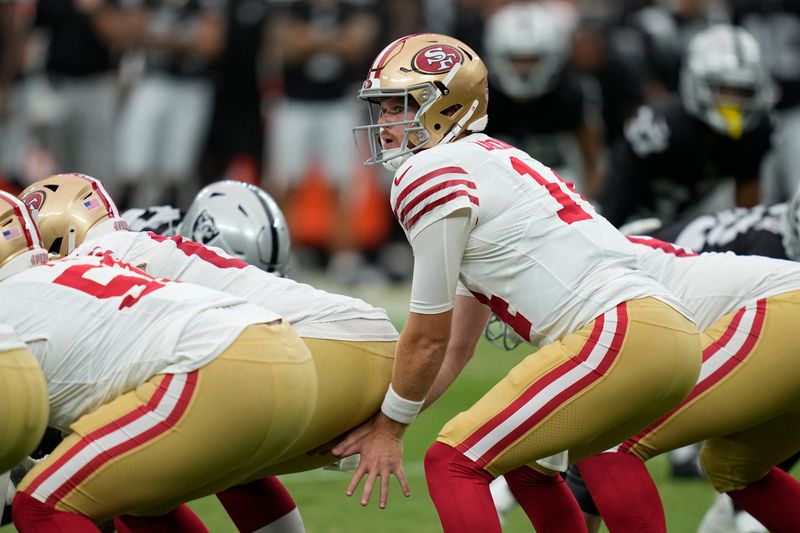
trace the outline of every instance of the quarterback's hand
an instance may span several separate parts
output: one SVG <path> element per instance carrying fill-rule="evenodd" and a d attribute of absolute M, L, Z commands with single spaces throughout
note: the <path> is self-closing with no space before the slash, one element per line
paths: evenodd
<path fill-rule="evenodd" d="M 333 450 L 333 454 L 338 457 L 360 453 L 362 458 L 348 485 L 346 492 L 347 496 L 352 496 L 362 479 L 366 476 L 360 504 L 364 506 L 368 505 L 377 477 L 380 477 L 380 487 L 379 508 L 386 508 L 388 501 L 390 475 L 396 475 L 404 495 L 408 497 L 410 493 L 406 476 L 402 467 L 403 444 L 402 442 L 405 425 L 394 421 L 379 413 L 376 418 L 352 431 L 345 440 Z"/>

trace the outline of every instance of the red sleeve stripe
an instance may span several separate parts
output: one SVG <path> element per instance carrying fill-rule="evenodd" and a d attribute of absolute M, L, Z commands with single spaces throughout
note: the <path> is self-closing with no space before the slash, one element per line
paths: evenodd
<path fill-rule="evenodd" d="M 469 199 L 470 202 L 477 206 L 480 205 L 477 197 L 471 195 L 464 189 L 455 191 L 428 204 L 422 209 L 408 220 L 404 225 L 404 226 L 408 232 L 412 228 L 422 216 L 439 206 L 444 204 L 458 197 L 465 196 Z"/>
<path fill-rule="evenodd" d="M 457 179 L 459 180 L 448 180 L 435 185 L 424 191 L 419 194 L 410 201 L 408 203 L 398 215 L 398 211 L 400 204 L 399 202 L 395 209 L 395 215 L 400 221 L 406 218 L 409 212 L 422 202 L 434 194 L 447 188 L 462 185 L 471 189 L 476 189 L 476 186 L 473 181 Z"/>
<path fill-rule="evenodd" d="M 674 255 L 678 257 L 690 257 L 699 255 L 695 252 L 663 241 L 648 237 L 640 237 L 628 236 L 627 239 L 632 243 L 646 246 L 651 248 L 660 250 L 666 253 Z"/>
<path fill-rule="evenodd" d="M 412 182 L 404 189 L 401 191 L 396 200 L 395 205 L 399 206 L 408 195 L 415 189 L 426 182 L 439 176 L 446 174 L 468 174 L 465 170 L 456 166 L 450 166 L 434 170 L 423 175 Z"/>

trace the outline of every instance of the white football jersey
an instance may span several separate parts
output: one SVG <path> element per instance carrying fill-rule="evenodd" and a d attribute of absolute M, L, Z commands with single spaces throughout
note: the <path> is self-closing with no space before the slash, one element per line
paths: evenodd
<path fill-rule="evenodd" d="M 0 306 L 0 323 L 11 325 L 39 361 L 47 379 L 51 409 L 50 425 L 64 429 L 79 416 L 136 387 L 156 374 L 189 372 L 204 366 L 224 351 L 248 325 L 273 321 L 278 315 L 258 306 L 246 303 L 243 299 L 199 286 L 156 279 L 107 255 L 103 257 L 72 257 L 27 269 L 0 282 L 0 301 L 19 304 Z"/>
<path fill-rule="evenodd" d="M 372 306 L 356 298 L 329 293 L 295 281 L 268 273 L 227 254 L 223 250 L 194 242 L 179 235 L 168 237 L 147 233 L 116 231 L 87 239 L 72 255 L 91 255 L 108 252 L 122 260 L 145 270 L 152 276 L 198 284 L 239 296 L 252 303 L 275 311 L 287 320 L 301 337 L 355 341 L 392 341 L 398 339 L 398 333 L 389 321 L 386 311 Z"/>
<path fill-rule="evenodd" d="M 458 210 L 469 210 L 472 225 L 460 266 L 459 281 L 480 301 L 486 304 L 521 337 L 535 345 L 542 345 L 563 337 L 622 302 L 652 295 L 685 313 L 682 306 L 668 291 L 639 268 L 633 246 L 581 196 L 550 169 L 520 150 L 483 134 L 474 134 L 452 143 L 438 146 L 415 154 L 398 169 L 391 188 L 391 206 L 410 241 L 424 228 Z"/>
<path fill-rule="evenodd" d="M 9 326 L 4 324 L 0 324 L 0 352 L 3 352 L 15 349 L 24 348 L 26 347 L 25 343 L 21 340 L 14 330 L 14 329 Z"/>
<path fill-rule="evenodd" d="M 647 237 L 632 236 L 628 239 L 635 244 L 636 253 L 643 269 L 663 284 L 688 307 L 701 331 L 707 328 L 721 317 L 754 301 L 790 291 L 800 290 L 800 264 L 789 261 L 758 256 L 739 256 L 730 252 L 720 253 L 714 252 L 698 254 L 689 249 Z"/>

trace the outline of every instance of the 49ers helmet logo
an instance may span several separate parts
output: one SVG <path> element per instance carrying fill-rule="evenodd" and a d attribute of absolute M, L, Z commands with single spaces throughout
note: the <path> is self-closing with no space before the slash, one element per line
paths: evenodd
<path fill-rule="evenodd" d="M 447 45 L 432 45 L 423 49 L 417 53 L 412 62 L 413 67 L 419 72 L 429 74 L 439 74 L 449 72 L 456 63 L 461 63 L 463 60 L 462 54 L 454 47 Z"/>
<path fill-rule="evenodd" d="M 43 204 L 45 200 L 45 192 L 37 190 L 31 192 L 25 196 L 22 200 L 31 210 L 39 210 Z"/>

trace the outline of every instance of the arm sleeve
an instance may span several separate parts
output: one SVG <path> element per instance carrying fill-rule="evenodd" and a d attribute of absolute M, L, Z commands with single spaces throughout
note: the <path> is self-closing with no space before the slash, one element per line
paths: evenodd
<path fill-rule="evenodd" d="M 459 210 L 446 217 L 433 222 L 421 231 L 410 241 L 415 258 L 411 295 L 410 308 L 412 312 L 423 314 L 435 314 L 445 312 L 452 309 L 459 275 L 461 261 L 471 226 L 469 210 Z"/>

